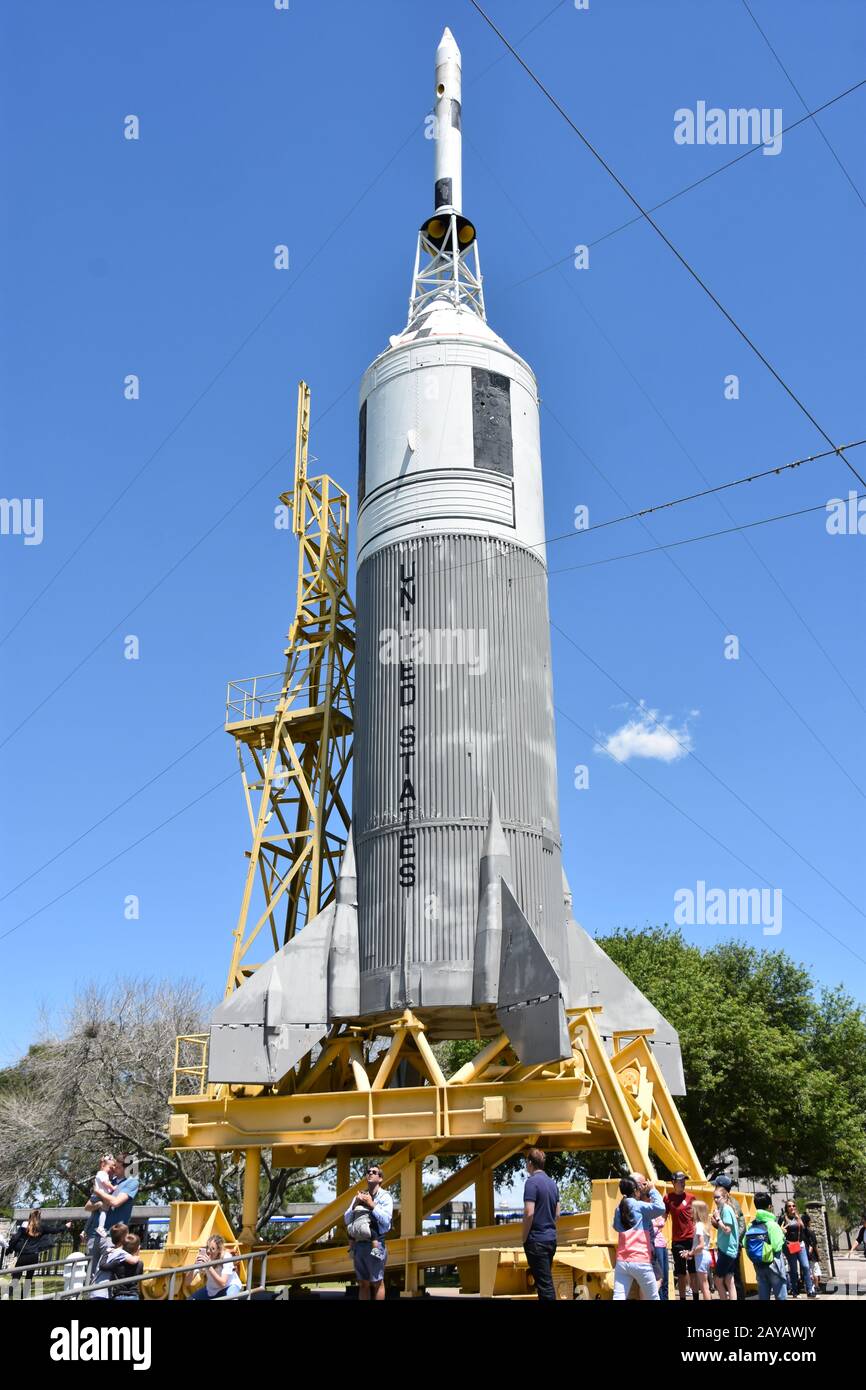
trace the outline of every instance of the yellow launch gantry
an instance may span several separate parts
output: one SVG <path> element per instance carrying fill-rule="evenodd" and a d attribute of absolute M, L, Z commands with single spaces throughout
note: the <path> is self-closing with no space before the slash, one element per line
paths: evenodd
<path fill-rule="evenodd" d="M 504 1032 L 447 1078 L 420 1022 L 409 1009 L 392 1019 L 390 1044 L 368 1028 L 340 1024 L 275 1087 L 207 1084 L 207 1034 L 177 1039 L 169 1134 L 171 1149 L 246 1153 L 240 1250 L 268 1249 L 267 1282 L 295 1285 L 348 1277 L 353 1273 L 343 1218 L 356 1186 L 349 1180 L 352 1159 L 380 1159 L 386 1187 L 399 1186 L 399 1202 L 388 1244 L 388 1278 L 398 1277 L 407 1296 L 421 1292 L 425 1268 L 457 1266 L 463 1292 L 522 1297 L 532 1290 L 522 1246 L 520 1222 L 494 1223 L 495 1168 L 528 1146 L 571 1151 L 618 1149 L 631 1169 L 655 1177 L 653 1154 L 670 1170 L 685 1170 L 695 1195 L 710 1196 L 703 1170 L 643 1030 L 615 1035 L 612 1056 L 601 1039 L 594 1009 L 577 1009 L 567 1015 L 573 1053 L 567 1060 L 532 1066 L 520 1065 Z M 226 728 L 236 739 L 253 838 L 225 993 L 231 994 L 257 967 L 247 954 L 267 924 L 270 955 L 331 900 L 350 818 L 341 793 L 352 748 L 353 607 L 347 589 L 349 498 L 330 477 L 307 477 L 310 392 L 299 384 L 294 488 L 282 498 L 300 542 L 297 599 L 283 675 L 230 684 Z M 554 1277 L 559 1298 L 611 1297 L 615 1248 L 611 1223 L 618 1182 L 594 1182 L 590 1212 L 561 1218 Z M 336 1197 L 277 1244 L 266 1247 L 256 1238 L 262 1149 L 270 1151 L 272 1168 L 318 1168 L 328 1163 L 336 1168 Z M 154 1274 L 191 1262 L 208 1234 L 230 1230 L 217 1203 L 175 1203 L 166 1249 L 144 1255 Z M 476 1227 L 423 1235 L 424 1219 L 471 1185 L 475 1192 Z M 463 1163 L 431 1189 L 421 1184 L 424 1161 L 459 1154 Z M 147 1296 L 165 1297 L 168 1280 L 158 1278 L 143 1287 Z M 751 1199 L 740 1197 L 749 1218 Z"/>
<path fill-rule="evenodd" d="M 310 390 L 302 381 L 298 390 L 294 487 L 280 499 L 299 542 L 296 608 L 289 632 L 284 672 L 229 683 L 225 729 L 235 738 L 253 839 L 226 986 L 227 997 L 257 968 L 247 955 L 266 924 L 270 930 L 266 958 L 282 947 L 332 899 L 351 818 L 341 792 L 351 758 L 353 719 L 354 608 L 348 590 L 349 497 L 329 476 L 308 477 Z"/>

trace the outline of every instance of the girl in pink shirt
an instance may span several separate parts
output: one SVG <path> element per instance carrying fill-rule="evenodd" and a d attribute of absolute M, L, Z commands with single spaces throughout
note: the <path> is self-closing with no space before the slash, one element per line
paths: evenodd
<path fill-rule="evenodd" d="M 655 1188 L 643 1175 L 635 1174 L 622 1180 L 619 1185 L 622 1199 L 614 1213 L 613 1225 L 618 1234 L 617 1256 L 614 1277 L 614 1301 L 625 1301 L 633 1282 L 638 1283 L 644 1300 L 659 1301 L 659 1292 L 653 1262 L 655 1231 L 653 1225 L 654 1219 L 665 1214 L 665 1208 L 661 1197 Z"/>

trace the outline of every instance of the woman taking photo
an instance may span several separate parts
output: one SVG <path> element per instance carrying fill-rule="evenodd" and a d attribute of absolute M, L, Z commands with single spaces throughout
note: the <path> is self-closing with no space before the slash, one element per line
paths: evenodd
<path fill-rule="evenodd" d="M 233 1297 L 242 1292 L 242 1286 L 236 1263 L 224 1257 L 226 1240 L 220 1235 L 212 1235 L 208 1240 L 205 1248 L 199 1252 L 196 1262 L 196 1266 L 211 1265 L 203 1271 L 206 1281 L 204 1286 L 191 1295 L 192 1301 L 201 1301 L 224 1297 Z M 188 1289 L 198 1276 L 197 1270 L 192 1270 L 185 1277 L 185 1284 Z"/>

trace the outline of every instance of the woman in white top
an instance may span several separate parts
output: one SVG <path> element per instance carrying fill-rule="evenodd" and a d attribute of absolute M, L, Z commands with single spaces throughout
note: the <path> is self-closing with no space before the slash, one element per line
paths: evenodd
<path fill-rule="evenodd" d="M 710 1300 L 709 1277 L 711 1266 L 711 1259 L 709 1245 L 709 1213 L 707 1203 L 696 1199 L 692 1207 L 695 1229 L 692 1244 L 692 1250 L 698 1294 L 701 1300 Z"/>
<path fill-rule="evenodd" d="M 206 1282 L 204 1286 L 191 1295 L 191 1299 L 200 1301 L 223 1297 L 234 1297 L 242 1291 L 242 1284 L 237 1271 L 237 1265 L 227 1259 L 221 1263 L 212 1265 L 204 1271 Z M 204 1250 L 200 1250 L 196 1262 L 196 1266 L 220 1260 L 225 1251 L 225 1239 L 220 1235 L 211 1235 Z M 185 1284 L 188 1289 L 198 1274 L 194 1269 L 185 1276 Z"/>

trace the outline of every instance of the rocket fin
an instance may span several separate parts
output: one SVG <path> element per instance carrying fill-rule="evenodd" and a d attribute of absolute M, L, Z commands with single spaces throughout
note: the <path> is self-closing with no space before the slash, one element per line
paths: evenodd
<path fill-rule="evenodd" d="M 491 796 L 489 818 L 479 866 L 479 901 L 476 925 L 473 974 L 473 1006 L 496 1003 L 498 999 L 502 937 L 501 881 L 511 882 L 511 861 L 507 843 L 500 820 L 495 796 Z"/>
<path fill-rule="evenodd" d="M 327 987 L 328 983 L 328 950 L 336 907 L 333 902 L 236 990 L 212 1015 L 208 1055 L 208 1081 L 240 1084 L 276 1084 L 328 1031 Z"/>
<path fill-rule="evenodd" d="M 521 1063 L 528 1065 L 570 1057 L 572 1053 L 560 978 L 508 885 L 500 878 L 502 943 L 498 989 L 497 1016 Z"/>
<path fill-rule="evenodd" d="M 350 829 L 336 886 L 336 904 L 328 958 L 328 1017 L 332 1020 L 338 1018 L 356 1018 L 360 1013 L 360 964 L 357 901 L 357 875 L 352 834 Z"/>
<path fill-rule="evenodd" d="M 678 1096 L 686 1093 L 681 1050 L 677 1032 L 631 980 L 574 919 L 571 912 L 571 894 L 563 874 L 564 897 L 567 912 L 566 935 L 568 951 L 568 1007 L 575 1008 L 603 1005 L 597 1021 L 602 1037 L 611 1052 L 613 1044 L 612 1033 L 631 1029 L 654 1029 L 653 1035 L 647 1039 L 671 1093 Z"/>
<path fill-rule="evenodd" d="M 358 1016 L 360 990 L 357 912 L 357 884 L 351 835 L 344 854 L 334 900 L 215 1010 L 210 1023 L 208 1081 L 239 1084 L 275 1084 L 323 1038 L 334 1018 Z"/>

